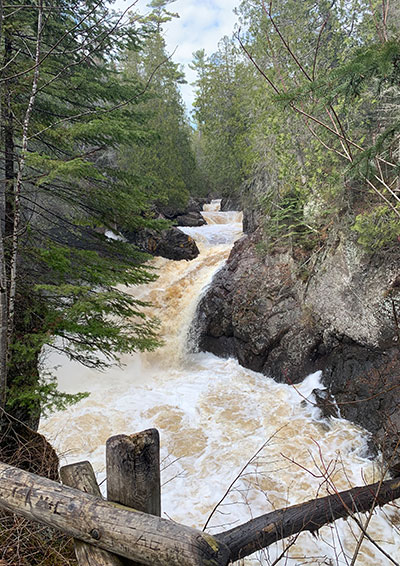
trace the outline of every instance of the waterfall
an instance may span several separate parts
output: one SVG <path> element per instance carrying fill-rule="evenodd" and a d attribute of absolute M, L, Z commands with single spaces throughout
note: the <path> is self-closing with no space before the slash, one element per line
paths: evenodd
<path fill-rule="evenodd" d="M 219 201 L 213 201 L 203 212 L 207 226 L 181 229 L 196 239 L 201 254 L 194 260 L 176 262 L 158 257 L 151 262 L 159 274 L 158 280 L 148 285 L 132 288 L 129 292 L 153 304 L 148 313 L 160 318 L 164 345 L 155 352 L 124 356 L 122 368 L 114 367 L 103 373 L 83 367 L 58 354 L 49 357 L 49 364 L 56 367 L 60 390 L 70 392 L 89 391 L 92 395 L 65 411 L 54 414 L 41 423 L 41 430 L 55 446 L 63 463 L 89 459 L 94 466 L 100 481 L 104 479 L 104 446 L 108 437 L 115 434 L 128 434 L 152 427 L 160 429 L 162 450 L 162 516 L 201 529 L 214 505 L 219 501 L 245 464 L 250 462 L 212 518 L 210 532 L 221 530 L 277 508 L 327 494 L 328 484 L 321 477 L 321 468 L 328 467 L 330 480 L 338 490 L 376 480 L 380 476 L 377 467 L 368 457 L 368 432 L 340 419 L 323 420 L 313 403 L 312 390 L 319 385 L 320 373 L 314 374 L 295 387 L 277 383 L 272 379 L 243 368 L 234 359 L 221 359 L 207 353 L 191 353 L 187 345 L 187 333 L 202 291 L 225 261 L 235 239 L 241 236 L 241 214 L 236 212 L 219 212 Z M 349 565 L 360 531 L 355 524 L 341 520 L 322 529 L 317 539 L 304 532 L 279 564 L 291 566 L 302 564 Z M 400 540 L 396 525 L 400 524 L 399 514 L 393 506 L 374 513 L 369 532 L 395 560 L 400 561 Z M 356 564 L 372 566 L 391 564 L 375 547 L 364 540 Z M 245 562 L 272 563 L 282 551 L 284 542 L 280 542 Z M 266 445 L 256 459 L 251 458 L 262 445 Z"/>

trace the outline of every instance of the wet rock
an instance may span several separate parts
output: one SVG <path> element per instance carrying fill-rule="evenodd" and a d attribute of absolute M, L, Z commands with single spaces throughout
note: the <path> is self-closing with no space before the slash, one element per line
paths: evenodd
<path fill-rule="evenodd" d="M 251 234 L 255 232 L 262 224 L 262 214 L 258 210 L 251 208 L 244 207 L 243 212 L 243 231 L 247 234 Z"/>
<path fill-rule="evenodd" d="M 391 466 L 400 465 L 400 352 L 397 346 L 386 350 L 367 348 L 346 338 L 331 352 L 326 361 L 326 365 L 323 375 L 323 383 L 327 387 L 328 393 L 334 397 L 342 417 L 350 420 L 362 426 L 372 433 L 373 447 L 382 451 L 386 460 Z"/>
<path fill-rule="evenodd" d="M 183 226 L 196 227 L 201 226 L 206 224 L 206 222 L 200 213 L 201 212 L 188 212 L 187 214 L 178 216 L 176 218 L 176 222 L 178 226 Z"/>
<path fill-rule="evenodd" d="M 326 417 L 340 417 L 340 412 L 334 397 L 327 389 L 321 389 L 317 388 L 312 391 L 315 399 L 316 404 L 322 412 Z"/>
<path fill-rule="evenodd" d="M 191 237 L 185 234 L 177 228 L 172 227 L 160 232 L 149 229 L 145 229 L 135 233 L 126 233 L 124 234 L 128 241 L 136 245 L 143 251 L 155 256 L 159 256 L 174 260 L 191 260 L 198 256 L 199 251 L 195 242 Z"/>
<path fill-rule="evenodd" d="M 184 215 L 187 211 L 186 207 L 184 206 L 175 207 L 175 206 L 159 204 L 159 202 L 156 206 L 156 215 L 169 220 L 173 220 L 179 215 Z"/>
<path fill-rule="evenodd" d="M 210 203 L 211 199 L 210 198 L 190 197 L 189 200 L 188 204 L 186 208 L 186 212 L 189 213 L 195 212 L 200 213 L 203 209 L 204 205 Z"/>
<path fill-rule="evenodd" d="M 232 196 L 222 198 L 221 201 L 220 211 L 238 211 L 242 210 L 242 208 L 239 197 L 237 197 L 230 195 Z"/>
<path fill-rule="evenodd" d="M 198 309 L 197 323 L 199 331 L 199 348 L 221 355 L 228 343 L 227 354 L 235 356 L 243 366 L 275 377 L 278 381 L 294 383 L 302 379 L 313 367 L 315 353 L 321 340 L 321 333 L 312 331 L 312 317 L 304 310 L 292 272 L 292 261 L 288 253 L 264 257 L 257 252 L 256 245 L 259 237 L 255 234 L 253 238 L 244 237 L 236 243 L 227 263 L 214 279 L 211 287 L 200 302 Z"/>
<path fill-rule="evenodd" d="M 394 466 L 400 458 L 394 455 L 400 444 L 400 340 L 394 312 L 400 320 L 400 288 L 399 282 L 400 249 L 371 256 L 366 254 L 348 237 L 341 235 L 310 262 L 308 278 L 299 277 L 299 264 L 287 248 L 267 254 L 259 252 L 260 235 L 257 231 L 236 243 L 226 264 L 217 274 L 198 307 L 197 323 L 199 332 L 199 348 L 220 355 L 233 355 L 244 366 L 272 377 L 281 382 L 296 383 L 312 372 L 322 369 L 325 392 L 319 394 L 318 403 L 326 416 L 332 416 L 332 397 L 336 400 L 341 415 L 364 427 L 372 433 L 376 444 L 383 450 L 386 460 Z"/>
<path fill-rule="evenodd" d="M 177 206 L 165 205 L 161 204 L 157 204 L 157 214 L 161 215 L 161 217 L 171 220 L 175 220 L 178 217 L 186 215 L 192 213 L 200 213 L 203 209 L 203 205 L 211 201 L 207 198 L 200 198 L 190 197 L 188 201 L 187 205 Z"/>

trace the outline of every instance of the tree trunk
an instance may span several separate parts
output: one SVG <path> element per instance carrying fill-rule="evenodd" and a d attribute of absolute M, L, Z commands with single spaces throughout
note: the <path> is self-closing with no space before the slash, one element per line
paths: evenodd
<path fill-rule="evenodd" d="M 62 467 L 60 470 L 60 474 L 63 484 L 93 495 L 101 499 L 102 497 L 93 469 L 90 463 L 86 461 Z M 122 560 L 115 555 L 76 539 L 74 542 L 76 558 L 79 566 L 122 566 Z"/>
<path fill-rule="evenodd" d="M 107 499 L 152 515 L 161 516 L 161 506 L 159 440 L 159 432 L 155 429 L 150 429 L 130 436 L 119 435 L 109 438 L 106 445 L 107 485 Z"/>
<path fill-rule="evenodd" d="M 4 141 L 4 178 L 2 182 L 0 206 L 0 236 L 1 240 L 0 247 L 0 410 L 5 410 L 7 391 L 7 364 L 9 360 L 8 337 L 8 313 L 9 281 L 10 249 L 8 243 L 11 237 L 13 229 L 13 191 L 15 174 L 14 169 L 14 129 L 13 116 L 11 110 L 11 86 L 9 81 L 4 81 L 1 99 L 1 128 Z M 10 36 L 6 33 L 4 39 L 4 57 L 3 61 L 4 67 L 10 63 L 12 56 L 12 42 Z M 0 425 L 4 425 L 4 413 L 0 417 Z"/>
<path fill-rule="evenodd" d="M 245 557 L 280 540 L 304 531 L 315 532 L 323 526 L 340 518 L 348 517 L 359 512 L 365 512 L 376 506 L 381 506 L 388 502 L 400 497 L 400 478 L 395 479 L 355 488 L 272 512 L 251 520 L 246 523 L 214 536 L 221 542 L 229 547 L 231 551 L 231 562 Z"/>
<path fill-rule="evenodd" d="M 0 463 L 0 507 L 46 524 L 87 543 L 148 566 L 226 566 L 228 562 L 243 558 L 282 539 L 304 531 L 315 532 L 323 526 L 339 518 L 350 517 L 357 513 L 368 511 L 400 497 L 400 478 L 355 488 L 272 512 L 254 519 L 230 530 L 213 536 L 182 525 L 109 502 L 13 467 Z"/>
<path fill-rule="evenodd" d="M 7 305 L 8 301 L 7 284 L 5 265 L 5 257 L 3 241 L 3 232 L 0 219 L 0 431 L 3 424 L 4 413 L 6 402 L 7 380 L 7 328 L 8 312 Z"/>
<path fill-rule="evenodd" d="M 149 429 L 129 436 L 125 435 L 117 435 L 108 439 L 106 445 L 107 500 L 121 504 L 155 516 L 161 516 L 160 458 L 160 443 L 158 429 Z M 125 559 L 125 566 L 139 566 L 138 563 Z"/>

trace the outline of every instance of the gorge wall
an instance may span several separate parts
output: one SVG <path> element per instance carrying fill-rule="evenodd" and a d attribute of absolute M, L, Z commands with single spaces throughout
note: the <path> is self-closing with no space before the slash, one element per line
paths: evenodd
<path fill-rule="evenodd" d="M 393 469 L 400 457 L 390 458 L 400 439 L 400 334 L 398 326 L 400 315 L 400 248 L 384 253 L 368 254 L 362 251 L 350 235 L 337 233 L 323 249 L 308 258 L 306 276 L 301 268 L 304 260 L 295 259 L 291 249 L 279 249 L 267 253 L 260 251 L 261 234 L 259 228 L 236 243 L 226 264 L 218 273 L 198 306 L 196 321 L 199 333 L 199 348 L 223 356 L 234 356 L 244 366 L 272 377 L 281 382 L 296 383 L 313 371 L 323 369 L 323 382 L 326 389 L 315 392 L 317 401 L 326 415 L 340 415 L 367 428 L 382 449 Z"/>

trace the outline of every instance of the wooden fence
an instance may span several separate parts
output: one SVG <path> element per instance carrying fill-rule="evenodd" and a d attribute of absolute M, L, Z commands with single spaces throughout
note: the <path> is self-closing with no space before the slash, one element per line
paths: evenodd
<path fill-rule="evenodd" d="M 226 566 L 228 562 L 238 560 L 279 540 L 303 531 L 316 531 L 324 525 L 342 517 L 354 516 L 400 497 L 400 479 L 387 480 L 337 493 L 266 514 L 227 531 L 213 535 L 161 518 L 159 438 L 157 430 L 151 429 L 131 436 L 119 435 L 108 439 L 106 447 L 107 499 L 103 500 L 92 467 L 88 461 L 61 467 L 61 484 L 11 466 L 0 463 L 0 507 L 48 525 L 74 537 L 76 554 L 80 566 L 131 566 L 139 564 L 153 566 Z"/>

